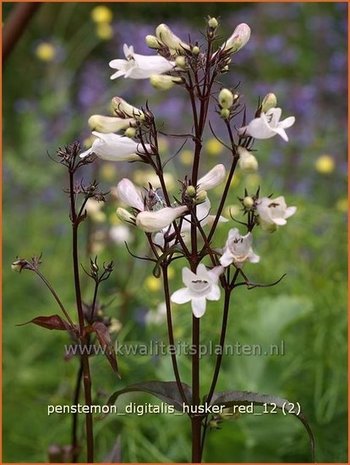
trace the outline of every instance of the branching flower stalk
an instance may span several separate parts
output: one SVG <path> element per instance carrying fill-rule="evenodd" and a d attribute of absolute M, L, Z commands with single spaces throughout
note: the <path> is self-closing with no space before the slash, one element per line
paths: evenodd
<path fill-rule="evenodd" d="M 218 20 L 208 17 L 204 46 L 195 41 L 187 43 L 175 35 L 167 25 L 160 24 L 153 35 L 146 36 L 146 44 L 158 54 L 150 56 L 137 55 L 132 46 L 123 45 L 125 59 L 112 60 L 109 65 L 117 71 L 110 78 L 150 79 L 150 83 L 159 90 L 168 91 L 174 86 L 181 86 L 187 95 L 192 114 L 192 130 L 175 136 L 193 140 L 193 162 L 191 171 L 180 183 L 180 191 L 173 199 L 165 182 L 164 168 L 170 160 L 163 161 L 158 149 L 158 128 L 148 102 L 143 108 L 136 108 L 118 96 L 112 100 L 116 132 L 123 126 L 124 136 L 111 134 L 112 117 L 93 115 L 89 121 L 92 131 L 98 129 L 100 133 L 93 132 L 98 138 L 83 156 L 93 153 L 102 159 L 122 161 L 127 159 L 149 165 L 158 177 L 160 188 L 155 190 L 150 183 L 142 190 L 127 179 L 120 180 L 116 190 L 123 207 L 116 209 L 120 219 L 144 231 L 153 257 L 140 257 L 155 264 L 154 275 L 159 278 L 162 273 L 169 343 L 175 345 L 171 303 L 184 304 L 191 301 L 192 313 L 192 372 L 191 389 L 182 381 L 175 352 L 171 356 L 177 392 L 184 404 L 191 407 L 189 412 L 192 428 L 192 462 L 201 462 L 209 415 L 201 412 L 200 406 L 213 403 L 221 366 L 223 349 L 217 357 L 209 391 L 203 398 L 200 379 L 200 319 L 205 314 L 207 301 L 220 300 L 220 285 L 224 292 L 224 302 L 219 347 L 224 348 L 232 293 L 236 286 L 246 285 L 249 289 L 266 285 L 252 283 L 242 269 L 245 262 L 258 263 L 260 258 L 252 250 L 254 227 L 260 225 L 263 229 L 271 231 L 286 223 L 286 219 L 295 213 L 296 207 L 287 207 L 283 197 L 273 200 L 269 197 L 260 198 L 260 189 L 250 194 L 246 191 L 240 200 L 246 220 L 237 222 L 247 229 L 243 236 L 237 228 L 231 228 L 224 249 L 212 246 L 219 224 L 228 221 L 222 214 L 237 167 L 246 172 L 258 170 L 258 163 L 252 152 L 254 139 L 264 139 L 279 135 L 288 142 L 285 129 L 294 124 L 294 116 L 280 122 L 281 110 L 276 108 L 277 100 L 273 93 L 267 94 L 258 106 L 251 122 L 246 122 L 246 109 L 236 88 L 226 88 L 220 85 L 220 76 L 228 72 L 233 55 L 246 45 L 250 37 L 250 27 L 246 24 L 239 24 L 227 41 L 217 47 Z M 230 163 L 228 177 L 224 165 L 217 165 L 200 178 L 204 134 L 208 128 L 228 152 Z M 185 287 L 171 293 L 168 276 L 168 266 L 176 259 L 183 260 L 189 266 L 182 269 L 182 277 Z M 215 106 L 217 114 L 222 120 L 227 133 L 227 142 L 222 141 L 214 131 L 208 117 L 211 104 Z M 211 215 L 211 204 L 206 192 L 226 181 L 217 211 Z M 243 117 L 238 130 L 236 120 L 241 114 Z M 112 403 L 119 395 L 118 391 L 111 396 Z M 172 135 L 162 130 L 162 135 Z M 154 395 L 159 394 L 155 388 Z"/>
<path fill-rule="evenodd" d="M 261 258 L 253 251 L 253 234 L 256 226 L 271 233 L 284 224 L 296 211 L 296 207 L 287 207 L 284 197 L 261 196 L 259 187 L 256 192 L 245 191 L 239 198 L 245 221 L 234 220 L 240 225 L 230 229 L 225 243 L 219 247 L 215 244 L 218 228 L 230 220 L 222 216 L 237 168 L 244 173 L 258 170 L 258 162 L 253 152 L 253 145 L 256 139 L 266 139 L 278 135 L 287 142 L 288 138 L 285 130 L 294 124 L 294 116 L 280 121 L 281 109 L 277 107 L 277 97 L 272 93 L 267 94 L 258 105 L 251 121 L 247 121 L 247 110 L 235 84 L 228 88 L 219 83 L 221 76 L 227 73 L 234 54 L 241 50 L 249 40 L 251 31 L 247 24 L 241 23 L 224 43 L 218 44 L 218 20 L 208 17 L 204 45 L 190 40 L 188 44 L 175 35 L 167 25 L 160 24 L 153 35 L 146 36 L 146 44 L 155 51 L 155 55 L 145 56 L 137 54 L 132 46 L 123 45 L 125 59 L 111 60 L 110 65 L 115 71 L 111 78 L 148 79 L 155 88 L 165 92 L 176 86 L 183 89 L 191 110 L 191 129 L 183 134 L 174 134 L 162 130 L 162 135 L 180 138 L 193 144 L 193 161 L 191 169 L 179 182 L 179 190 L 173 194 L 167 185 L 165 168 L 173 157 L 164 160 L 159 151 L 159 128 L 149 103 L 138 109 L 118 96 L 112 99 L 113 116 L 92 115 L 88 121 L 95 139 L 90 148 L 81 154 L 76 144 L 58 152 L 60 162 L 68 168 L 69 180 L 70 217 L 72 228 L 72 254 L 78 326 L 74 324 L 47 280 L 40 275 L 53 294 L 65 316 L 66 321 L 57 316 L 33 319 L 34 323 L 47 327 L 52 326 L 73 333 L 83 347 L 89 344 L 94 334 L 99 342 L 111 349 L 106 355 L 113 369 L 119 373 L 107 326 L 98 319 L 96 309 L 99 286 L 112 272 L 112 263 L 104 265 L 101 272 L 96 259 L 90 261 L 90 271 L 86 272 L 94 282 L 92 303 L 85 311 L 82 299 L 79 271 L 78 240 L 79 225 L 86 217 L 85 206 L 89 198 L 104 201 L 104 194 L 99 192 L 96 183 L 86 186 L 75 184 L 75 174 L 80 167 L 93 161 L 94 155 L 103 160 L 119 162 L 133 161 L 143 164 L 154 171 L 160 187 L 154 188 L 149 181 L 142 188 L 125 178 L 119 181 L 115 191 L 121 205 L 117 210 L 118 217 L 125 222 L 144 231 L 150 253 L 142 257 L 136 256 L 126 244 L 131 256 L 153 263 L 153 275 L 162 280 L 165 304 L 169 345 L 175 346 L 173 310 L 172 304 L 190 304 L 192 312 L 192 373 L 190 387 L 182 378 L 176 352 L 171 350 L 171 359 L 175 382 L 155 381 L 140 383 L 113 393 L 108 402 L 112 405 L 122 393 L 143 390 L 162 399 L 167 398 L 174 406 L 185 405 L 191 423 L 192 449 L 192 463 L 201 463 L 208 428 L 214 418 L 204 407 L 216 405 L 228 408 L 235 404 L 251 402 L 260 405 L 271 401 L 272 397 L 263 394 L 232 391 L 217 394 L 216 388 L 220 373 L 227 331 L 231 300 L 235 288 L 244 286 L 249 289 L 276 285 L 284 276 L 272 283 L 265 284 L 252 282 L 244 268 L 248 263 L 257 264 Z M 223 290 L 223 303 L 219 347 L 208 392 L 204 393 L 201 384 L 200 346 L 201 340 L 200 320 L 205 314 L 207 306 L 220 300 Z M 204 136 L 209 129 L 227 151 L 228 174 L 224 164 L 217 164 L 202 176 Z M 80 381 L 82 377 L 86 405 L 91 405 L 91 378 L 88 354 L 82 352 L 74 399 L 79 399 Z M 183 263 L 182 274 L 183 288 L 170 290 L 168 268 L 177 259 Z M 86 415 L 87 461 L 91 463 L 94 458 L 92 413 Z M 226 135 L 225 141 L 214 131 L 208 117 L 211 107 L 215 109 L 218 118 L 222 121 Z M 218 207 L 213 212 L 208 191 L 224 183 Z M 77 460 L 77 418 L 73 418 L 72 442 L 75 449 L 73 462 Z M 18 260 L 12 265 L 19 269 L 31 267 L 37 271 L 37 264 Z M 313 451 L 314 445 L 313 436 L 304 416 L 300 411 L 297 416 L 307 429 Z M 282 409 L 284 399 L 273 396 L 273 402 Z M 79 207 L 77 200 L 81 194 L 84 198 Z"/>

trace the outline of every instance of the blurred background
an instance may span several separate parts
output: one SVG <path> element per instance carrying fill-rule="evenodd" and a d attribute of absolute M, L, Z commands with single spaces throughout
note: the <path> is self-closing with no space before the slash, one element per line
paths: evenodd
<path fill-rule="evenodd" d="M 223 84 L 237 87 L 248 109 L 248 119 L 253 116 L 258 98 L 274 91 L 285 116 L 296 115 L 296 124 L 288 131 L 290 143 L 277 138 L 255 144 L 260 167 L 258 175 L 236 174 L 227 206 L 239 218 L 238 196 L 261 185 L 263 194 L 285 195 L 288 204 L 298 206 L 298 213 L 273 235 L 257 231 L 254 249 L 261 257 L 260 265 L 247 265 L 246 271 L 253 281 L 272 282 L 287 272 L 287 277 L 276 287 L 248 291 L 241 286 L 233 295 L 227 343 L 278 344 L 284 340 L 284 356 L 232 356 L 224 359 L 217 390 L 256 390 L 300 402 L 316 436 L 318 462 L 343 462 L 347 461 L 346 214 L 347 210 L 346 69 L 347 5 L 343 3 L 180 3 L 100 4 L 72 2 L 41 5 L 7 62 L 3 73 L 3 186 L 4 204 L 3 241 L 4 272 L 3 317 L 3 462 L 45 462 L 50 444 L 69 445 L 71 419 L 66 415 L 47 416 L 47 404 L 70 404 L 78 360 L 64 361 L 63 344 L 69 342 L 66 335 L 30 326 L 16 327 L 36 316 L 57 313 L 53 300 L 33 274 L 25 272 L 18 276 L 11 271 L 10 264 L 16 256 L 27 257 L 43 252 L 42 270 L 55 287 L 68 308 L 75 309 L 70 262 L 70 229 L 64 170 L 48 158 L 57 148 L 78 139 L 88 147 L 90 134 L 86 120 L 93 113 L 109 114 L 109 99 L 118 94 L 138 107 L 147 100 L 160 123 L 170 132 L 186 131 L 188 104 L 180 88 L 164 93 L 153 90 L 148 81 L 110 80 L 109 60 L 122 56 L 122 43 L 133 44 L 137 53 L 150 53 L 144 43 L 145 34 L 153 34 L 158 23 L 165 22 L 181 37 L 201 42 L 207 14 L 221 19 L 221 36 L 226 39 L 240 21 L 250 24 L 253 34 L 247 46 L 234 56 L 231 72 L 223 77 Z M 99 255 L 102 260 L 113 259 L 118 266 L 104 287 L 100 303 L 113 319 L 114 337 L 121 343 L 167 342 L 160 281 L 153 277 L 151 267 L 128 256 L 123 243 L 126 239 L 135 253 L 144 254 L 147 249 L 142 235 L 118 222 L 115 214 L 116 202 L 112 196 L 106 205 L 90 203 L 88 222 L 82 226 L 81 261 L 86 265 L 89 256 Z M 310 460 L 306 433 L 296 418 L 281 415 L 243 416 L 222 421 L 219 430 L 209 431 L 204 457 L 205 462 L 306 462 Z M 102 461 L 119 437 L 123 462 L 187 462 L 190 454 L 190 428 L 186 418 L 167 415 L 110 417 L 95 422 L 97 461 Z M 134 382 L 153 379 L 173 380 L 170 358 L 137 355 L 119 358 L 122 380 L 116 380 L 103 356 L 92 359 L 94 402 L 104 403 L 112 392 Z M 131 176 L 138 185 L 146 185 L 149 176 L 142 165 L 99 163 L 85 177 L 97 177 L 104 189 L 109 190 L 125 175 Z M 177 193 L 176 180 L 187 172 L 192 156 L 190 142 L 180 150 L 179 140 L 161 139 L 161 150 L 165 158 L 179 151 L 174 163 L 168 165 L 168 181 Z M 217 341 L 222 307 L 211 302 L 203 321 L 203 341 Z M 228 155 L 208 131 L 202 173 L 220 161 L 228 166 Z M 176 340 L 189 341 L 191 312 L 188 305 L 174 308 Z M 203 357 L 203 394 L 208 387 L 215 357 Z M 120 399 L 121 410 L 128 402 L 156 402 L 152 397 L 131 394 Z M 183 381 L 190 382 L 190 359 L 184 356 L 179 360 Z M 174 290 L 181 286 L 180 264 L 171 268 L 171 285 Z M 209 116 L 218 135 L 225 137 L 220 119 L 213 113 Z M 222 245 L 232 223 L 222 226 L 217 242 Z M 92 291 L 84 277 L 84 298 L 89 302 Z M 15 4 L 3 4 L 5 22 Z M 220 188 L 210 197 L 214 206 L 221 194 Z M 81 417 L 79 431 L 84 431 Z"/>

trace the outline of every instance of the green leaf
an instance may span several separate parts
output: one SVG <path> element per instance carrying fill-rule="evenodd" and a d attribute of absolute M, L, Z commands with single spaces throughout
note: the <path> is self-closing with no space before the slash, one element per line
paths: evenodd
<path fill-rule="evenodd" d="M 300 408 L 296 407 L 297 404 L 276 396 L 244 391 L 230 391 L 228 392 L 218 393 L 214 394 L 211 403 L 213 405 L 222 405 L 226 407 L 230 407 L 236 405 L 243 405 L 252 404 L 261 406 L 265 404 L 271 407 L 276 407 L 284 412 L 284 414 L 291 414 L 297 417 L 303 424 L 307 432 L 309 437 L 312 459 L 313 463 L 315 460 L 315 439 L 313 433 L 309 424 Z"/>
<path fill-rule="evenodd" d="M 151 394 L 163 401 L 175 407 L 175 409 L 182 412 L 183 410 L 183 400 L 178 388 L 176 382 L 148 381 L 150 382 L 139 383 L 129 386 L 121 390 L 114 392 L 110 397 L 107 403 L 110 405 L 114 404 L 119 396 L 126 393 L 133 392 L 142 392 Z M 192 393 L 190 387 L 182 382 L 182 386 L 188 402 L 192 403 Z"/>

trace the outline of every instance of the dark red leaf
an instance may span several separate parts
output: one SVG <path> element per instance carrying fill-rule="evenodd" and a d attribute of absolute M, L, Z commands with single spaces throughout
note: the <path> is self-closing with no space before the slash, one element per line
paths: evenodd
<path fill-rule="evenodd" d="M 40 316 L 33 319 L 25 323 L 19 325 L 17 326 L 22 326 L 27 324 L 32 323 L 50 330 L 69 330 L 71 329 L 69 324 L 58 315 L 53 315 L 49 316 Z"/>
<path fill-rule="evenodd" d="M 109 333 L 108 327 L 101 322 L 93 322 L 92 327 L 97 337 L 100 344 L 104 350 L 104 354 L 105 354 L 112 368 L 118 375 L 120 377 L 118 370 L 118 366 L 117 361 L 115 350 Z"/>

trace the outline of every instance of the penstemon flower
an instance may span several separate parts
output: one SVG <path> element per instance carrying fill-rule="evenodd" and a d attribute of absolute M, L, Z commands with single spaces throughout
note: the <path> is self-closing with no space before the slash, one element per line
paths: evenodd
<path fill-rule="evenodd" d="M 187 206 L 179 206 L 177 207 L 165 207 L 159 210 L 155 211 L 143 211 L 139 213 L 136 217 L 136 226 L 148 233 L 152 233 L 157 232 L 167 227 L 176 219 L 182 215 L 187 211 Z"/>
<path fill-rule="evenodd" d="M 112 133 L 120 131 L 128 128 L 135 124 L 136 122 L 134 118 L 120 118 L 112 116 L 93 115 L 89 118 L 88 123 L 92 130 L 101 133 Z"/>
<path fill-rule="evenodd" d="M 160 24 L 156 29 L 156 37 L 160 43 L 169 48 L 169 51 L 174 54 L 177 52 L 183 53 L 186 50 L 190 50 L 189 45 L 184 42 L 177 36 L 176 36 L 166 24 Z"/>
<path fill-rule="evenodd" d="M 118 117 L 125 119 L 126 118 L 133 118 L 137 120 L 143 120 L 144 118 L 144 113 L 139 109 L 133 106 L 120 97 L 117 96 L 112 99 L 111 105 L 112 109 Z"/>
<path fill-rule="evenodd" d="M 135 208 L 140 211 L 144 211 L 144 202 L 140 192 L 138 188 L 128 179 L 124 177 L 118 184 L 115 192 L 119 200 L 126 204 L 128 206 Z"/>
<path fill-rule="evenodd" d="M 218 164 L 209 171 L 208 173 L 198 180 L 197 184 L 198 188 L 199 191 L 203 190 L 206 191 L 212 189 L 216 187 L 223 182 L 226 176 L 226 169 L 224 165 L 222 164 Z"/>
<path fill-rule="evenodd" d="M 253 238 L 250 232 L 243 236 L 239 232 L 238 228 L 232 228 L 229 232 L 225 247 L 220 262 L 222 266 L 227 267 L 233 263 L 237 268 L 241 268 L 244 262 L 248 261 L 252 263 L 257 263 L 260 261 L 260 257 L 253 252 L 252 246 Z"/>
<path fill-rule="evenodd" d="M 268 139 L 278 134 L 286 141 L 289 140 L 287 135 L 285 129 L 290 127 L 294 124 L 295 120 L 294 116 L 289 117 L 284 120 L 280 121 L 282 110 L 279 108 L 270 108 L 266 113 L 262 112 L 260 116 L 252 120 L 248 125 L 243 127 L 239 129 L 239 134 L 243 136 L 248 136 L 253 137 L 257 139 Z"/>
<path fill-rule="evenodd" d="M 295 206 L 287 207 L 284 197 L 281 196 L 273 199 L 266 197 L 260 198 L 257 202 L 257 207 L 256 207 L 258 215 L 259 223 L 264 230 L 274 231 L 277 226 L 281 226 L 286 224 L 288 218 L 295 214 L 297 209 Z"/>
<path fill-rule="evenodd" d="M 101 159 L 109 161 L 128 161 L 141 159 L 137 153 L 145 153 L 142 145 L 127 137 L 112 133 L 108 133 L 106 134 L 95 131 L 91 133 L 98 138 L 93 143 L 91 148 L 80 154 L 80 158 L 84 158 L 92 154 L 94 154 Z M 147 144 L 145 148 L 150 151 L 151 147 Z"/>
<path fill-rule="evenodd" d="M 119 70 L 111 76 L 111 79 L 115 79 L 122 76 L 125 78 L 140 79 L 146 79 L 155 74 L 161 74 L 172 70 L 175 64 L 169 61 L 163 57 L 158 55 L 149 56 L 137 54 L 134 51 L 133 46 L 128 46 L 124 43 L 123 50 L 126 59 L 114 59 L 108 65 L 113 69 Z"/>
<path fill-rule="evenodd" d="M 191 301 L 191 305 L 193 314 L 196 318 L 201 318 L 204 314 L 206 310 L 206 300 L 215 301 L 220 300 L 220 289 L 218 283 L 220 274 L 223 272 L 223 267 L 219 266 L 209 270 L 202 264 L 199 264 L 195 273 L 188 268 L 183 268 L 182 273 L 182 280 L 186 287 L 180 289 L 174 292 L 171 296 L 171 301 L 178 304 L 183 304 Z"/>

